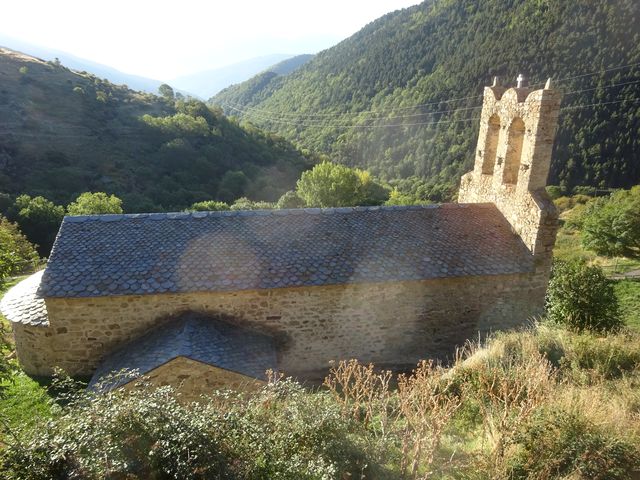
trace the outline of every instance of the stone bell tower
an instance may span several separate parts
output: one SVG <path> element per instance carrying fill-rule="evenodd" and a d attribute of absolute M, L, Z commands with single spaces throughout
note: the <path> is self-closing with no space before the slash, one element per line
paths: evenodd
<path fill-rule="evenodd" d="M 495 78 L 493 85 L 484 89 L 484 96 L 474 170 L 462 176 L 458 202 L 463 203 L 494 203 L 511 225 L 514 231 L 522 240 L 534 257 L 537 271 L 548 273 L 552 258 L 552 253 L 558 226 L 557 212 L 545 190 L 548 176 L 562 95 L 551 87 L 550 78 L 543 89 L 531 90 L 525 86 L 524 79 L 520 74 L 515 88 L 504 88 Z"/>

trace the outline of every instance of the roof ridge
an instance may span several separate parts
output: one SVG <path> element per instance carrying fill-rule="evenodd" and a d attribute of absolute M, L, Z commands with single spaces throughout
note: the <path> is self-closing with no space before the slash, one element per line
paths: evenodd
<path fill-rule="evenodd" d="M 112 214 L 97 214 L 89 215 L 65 216 L 62 222 L 79 223 L 91 221 L 113 222 L 125 219 L 147 218 L 151 220 L 191 219 L 189 218 L 199 219 L 209 217 L 266 216 L 279 216 L 313 214 L 323 214 L 328 215 L 338 213 L 346 213 L 372 211 L 399 211 L 462 208 L 468 208 L 471 204 L 478 207 L 487 206 L 485 203 L 470 204 L 452 203 L 444 203 L 440 204 L 414 205 L 395 205 L 342 207 L 313 207 L 286 209 L 227 210 L 219 211 L 168 212 L 154 213 Z"/>

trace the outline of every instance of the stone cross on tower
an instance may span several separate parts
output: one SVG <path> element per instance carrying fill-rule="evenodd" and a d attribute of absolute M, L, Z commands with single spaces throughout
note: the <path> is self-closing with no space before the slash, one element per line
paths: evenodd
<path fill-rule="evenodd" d="M 561 99 L 561 94 L 551 88 L 551 81 L 542 89 L 533 91 L 524 86 L 525 80 L 522 74 L 517 77 L 517 87 L 508 89 L 495 82 L 492 86 L 485 88 L 474 170 L 463 176 L 458 197 L 460 203 L 494 203 L 538 261 L 550 265 L 557 224 L 557 213 L 545 190 L 547 182 Z"/>

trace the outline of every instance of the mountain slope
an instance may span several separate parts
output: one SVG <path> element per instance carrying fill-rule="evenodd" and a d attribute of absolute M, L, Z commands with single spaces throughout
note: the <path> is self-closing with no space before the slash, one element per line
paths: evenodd
<path fill-rule="evenodd" d="M 568 2 L 557 0 L 430 0 L 419 5 L 385 15 L 338 45 L 322 52 L 287 77 L 264 73 L 218 94 L 211 101 L 230 114 L 242 117 L 313 149 L 328 153 L 339 162 L 365 167 L 419 195 L 439 199 L 450 195 L 460 174 L 471 168 L 477 133 L 477 120 L 482 90 L 495 74 L 513 85 L 519 72 L 539 83 L 549 77 L 559 79 L 640 62 L 640 4 L 633 0 L 579 0 Z M 636 66 L 555 83 L 566 92 L 588 90 L 565 95 L 565 107 L 601 103 L 593 108 L 567 109 L 562 114 L 550 181 L 568 187 L 583 184 L 602 186 L 629 186 L 640 181 L 639 83 L 640 69 Z"/>
<path fill-rule="evenodd" d="M 279 75 L 287 75 L 291 73 L 299 68 L 313 58 L 315 56 L 312 54 L 301 54 L 282 61 L 266 69 L 268 71 L 275 73 Z"/>
<path fill-rule="evenodd" d="M 163 82 L 153 79 L 131 74 L 125 73 L 117 69 L 58 50 L 36 45 L 9 37 L 0 34 L 0 46 L 16 51 L 24 52 L 25 54 L 43 59 L 47 61 L 53 61 L 56 57 L 64 65 L 69 68 L 79 71 L 86 71 L 100 78 L 107 78 L 111 83 L 127 85 L 130 88 L 151 93 L 156 93 L 159 87 Z"/>
<path fill-rule="evenodd" d="M 293 186 L 299 175 L 309 164 L 302 154 L 281 138 L 265 134 L 253 127 L 245 129 L 230 121 L 218 110 L 208 108 L 200 101 L 173 101 L 134 91 L 103 81 L 92 75 L 75 73 L 62 66 L 0 48 L 0 193 L 42 195 L 65 204 L 83 191 L 105 191 L 122 197 L 127 211 L 181 209 L 196 201 L 215 198 L 228 201 L 245 194 L 257 199 L 273 200 Z"/>

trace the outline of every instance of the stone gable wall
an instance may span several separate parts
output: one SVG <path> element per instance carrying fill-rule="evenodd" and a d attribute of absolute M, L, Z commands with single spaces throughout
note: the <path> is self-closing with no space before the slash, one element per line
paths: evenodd
<path fill-rule="evenodd" d="M 277 339 L 279 368 L 286 373 L 306 379 L 323 377 L 331 360 L 353 358 L 395 368 L 410 368 L 421 358 L 448 357 L 468 339 L 491 331 L 522 325 L 533 316 L 542 312 L 547 277 L 534 273 L 523 274 L 451 278 L 427 281 L 290 288 L 219 293 L 164 294 L 152 295 L 64 299 L 50 298 L 46 300 L 50 327 L 37 327 L 14 324 L 17 349 L 22 366 L 29 374 L 50 375 L 54 366 L 60 366 L 72 375 L 91 375 L 104 356 L 177 314 L 189 310 L 202 312 L 273 336 Z"/>
<path fill-rule="evenodd" d="M 539 272 L 548 276 L 552 259 L 552 252 L 558 227 L 557 211 L 545 191 L 550 165 L 561 99 L 560 93 L 551 89 L 549 83 L 544 89 L 533 91 L 526 88 L 512 88 L 507 90 L 497 85 L 485 88 L 474 170 L 463 176 L 458 197 L 460 203 L 490 202 L 495 204 L 533 254 Z M 515 183 L 505 180 L 511 176 L 504 170 L 515 166 L 511 161 L 516 156 L 517 177 Z M 514 140 L 522 124 L 524 124 L 524 135 L 521 142 Z"/>
<path fill-rule="evenodd" d="M 249 391 L 258 389 L 266 382 L 249 378 L 237 373 L 209 365 L 184 357 L 178 357 L 146 373 L 143 378 L 152 385 L 158 387 L 168 385 L 174 387 L 179 394 L 179 399 L 184 402 L 198 401 L 202 395 L 207 395 L 218 389 L 230 388 L 240 391 Z M 126 385 L 125 388 L 135 388 L 139 381 L 135 380 Z"/>

